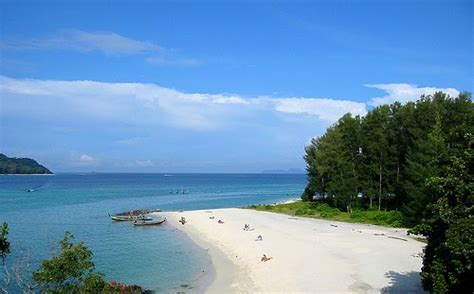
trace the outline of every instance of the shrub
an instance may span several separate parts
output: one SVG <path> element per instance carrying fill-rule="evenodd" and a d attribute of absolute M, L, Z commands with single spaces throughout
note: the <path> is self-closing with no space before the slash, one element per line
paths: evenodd
<path fill-rule="evenodd" d="M 446 241 L 435 248 L 431 248 L 430 244 L 428 245 L 433 252 L 424 263 L 422 275 L 424 285 L 435 293 L 466 293 L 474 288 L 474 218 L 465 218 L 450 227 L 446 232 Z"/>
<path fill-rule="evenodd" d="M 327 204 L 326 203 L 319 205 L 316 209 L 319 213 L 320 216 L 324 218 L 328 218 L 336 216 L 336 215 L 341 212 L 336 208 L 331 207 Z"/>

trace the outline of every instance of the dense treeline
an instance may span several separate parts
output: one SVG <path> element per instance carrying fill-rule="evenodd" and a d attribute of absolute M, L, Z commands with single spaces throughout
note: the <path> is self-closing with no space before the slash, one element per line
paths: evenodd
<path fill-rule="evenodd" d="M 396 103 L 373 108 L 365 117 L 345 115 L 322 136 L 313 140 L 306 148 L 305 160 L 307 164 L 308 184 L 302 196 L 303 200 L 321 200 L 339 209 L 350 212 L 354 209 L 396 210 L 402 212 L 404 225 L 414 227 L 413 232 L 419 232 L 428 237 L 422 272 L 423 284 L 426 289 L 438 293 L 461 293 L 474 291 L 474 220 L 473 216 L 474 190 L 473 182 L 474 110 L 470 94 L 464 92 L 454 99 L 440 92 L 430 96 L 422 96 L 418 101 L 405 104 Z"/>
<path fill-rule="evenodd" d="M 53 174 L 47 168 L 37 163 L 35 160 L 27 158 L 10 158 L 3 154 L 0 154 L 0 174 Z"/>
<path fill-rule="evenodd" d="M 473 105 L 469 94 L 462 94 L 456 98 L 451 98 L 442 93 L 437 93 L 433 96 L 423 96 L 420 100 L 403 105 L 398 103 L 376 107 L 363 117 L 346 114 L 321 137 L 313 139 L 311 144 L 306 149 L 305 159 L 307 164 L 308 184 L 302 199 L 312 200 L 313 196 L 326 197 L 326 201 L 339 209 L 348 210 L 356 207 L 400 210 L 406 215 L 409 226 L 419 223 L 424 214 L 426 205 L 434 201 L 427 192 L 425 183 L 428 178 L 440 175 L 450 156 L 459 156 L 468 148 L 472 139 L 474 119 Z"/>

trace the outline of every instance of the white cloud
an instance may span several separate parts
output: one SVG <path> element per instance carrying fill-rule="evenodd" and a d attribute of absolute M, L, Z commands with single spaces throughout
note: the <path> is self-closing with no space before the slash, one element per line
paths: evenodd
<path fill-rule="evenodd" d="M 98 162 L 98 160 L 94 157 L 90 155 L 86 154 L 83 154 L 78 157 L 75 157 L 75 159 L 73 159 L 73 165 L 78 166 L 96 166 Z"/>
<path fill-rule="evenodd" d="M 88 121 L 92 119 L 106 121 L 118 121 L 130 124 L 166 124 L 184 128 L 199 129 L 209 129 L 222 127 L 228 122 L 248 120 L 253 119 L 264 112 L 270 114 L 274 109 L 281 113 L 302 114 L 309 114 L 315 118 L 328 122 L 334 122 L 345 113 L 362 114 L 366 113 L 365 104 L 346 100 L 301 98 L 242 97 L 238 95 L 226 94 L 186 93 L 152 84 L 134 83 L 111 83 L 91 81 L 66 81 L 23 79 L 14 79 L 0 75 L 0 93 L 5 97 L 4 105 L 5 113 L 20 113 L 28 109 L 32 112 L 31 116 L 51 117 L 62 116 L 69 118 L 78 116 Z"/>
<path fill-rule="evenodd" d="M 276 119 L 289 121 L 297 118 L 319 120 L 322 126 L 335 122 L 348 111 L 354 115 L 364 115 L 367 111 L 367 104 L 355 101 L 324 98 L 299 98 L 245 97 L 233 94 L 187 93 L 149 83 L 112 83 L 92 81 L 75 81 L 18 79 L 0 76 L 0 95 L 2 99 L 1 116 L 9 115 L 24 116 L 28 119 L 75 121 L 87 123 L 121 123 L 127 125 L 171 126 L 177 128 L 200 130 L 219 129 L 245 125 L 252 126 L 265 124 Z M 420 95 L 442 90 L 455 97 L 459 93 L 456 89 L 418 88 L 409 85 L 391 84 L 369 85 L 387 91 L 387 96 L 372 99 L 371 103 L 375 104 L 397 100 L 401 97 L 409 97 L 406 99 L 417 99 Z M 135 144 L 143 139 L 137 137 L 116 142 L 120 144 Z M 275 118 L 275 111 L 281 114 Z"/>
<path fill-rule="evenodd" d="M 25 49 L 59 49 L 79 51 L 98 51 L 107 54 L 115 55 L 130 54 L 135 54 L 150 51 L 161 51 L 163 48 L 151 42 L 145 41 L 141 41 L 128 38 L 113 32 L 87 32 L 79 30 L 70 30 L 62 30 L 50 37 L 45 38 L 16 41 L 3 42 L 0 46 L 1 49 L 14 49 L 18 50 Z"/>
<path fill-rule="evenodd" d="M 158 65 L 170 65 L 197 66 L 203 63 L 199 60 L 194 58 L 185 58 L 180 56 L 176 56 L 173 51 L 149 41 L 138 40 L 123 36 L 114 32 L 106 32 L 102 31 L 90 32 L 74 29 L 63 29 L 47 37 L 28 39 L 7 39 L 5 36 L 0 43 L 0 50 L 62 50 L 82 52 L 99 52 L 104 54 L 117 56 L 122 55 L 145 54 L 147 55 L 146 61 L 151 64 Z"/>
<path fill-rule="evenodd" d="M 373 106 L 376 106 L 384 104 L 389 104 L 397 101 L 403 103 L 411 101 L 415 101 L 419 99 L 421 95 L 431 95 L 437 92 L 441 91 L 453 97 L 457 97 L 460 93 L 457 89 L 451 88 L 422 87 L 418 87 L 417 85 L 402 83 L 392 83 L 390 84 L 368 84 L 364 86 L 374 88 L 387 92 L 385 96 L 372 98 L 372 100 L 368 103 Z"/>
<path fill-rule="evenodd" d="M 25 113 L 25 109 L 29 111 L 32 117 L 61 117 L 66 118 L 79 117 L 87 120 L 118 121 L 131 124 L 166 124 L 178 127 L 197 129 L 206 129 L 218 127 L 225 118 L 229 118 L 241 110 L 237 106 L 246 107 L 250 102 L 243 98 L 234 95 L 214 94 L 186 93 L 152 84 L 132 83 L 110 83 L 91 81 L 60 81 L 50 80 L 16 79 L 0 76 L 0 92 L 2 96 L 3 108 L 2 114 L 11 113 Z"/>
<path fill-rule="evenodd" d="M 333 122 L 335 121 L 345 114 L 349 112 L 355 115 L 365 115 L 367 111 L 366 108 L 366 104 L 347 100 L 339 100 L 324 98 L 285 98 L 281 99 L 273 99 L 276 103 L 276 110 L 284 113 L 305 114 L 313 115 L 322 120 Z"/>
<path fill-rule="evenodd" d="M 87 163 L 95 162 L 96 160 L 95 158 L 89 155 L 85 154 L 84 154 L 80 156 L 79 159 L 80 162 Z"/>

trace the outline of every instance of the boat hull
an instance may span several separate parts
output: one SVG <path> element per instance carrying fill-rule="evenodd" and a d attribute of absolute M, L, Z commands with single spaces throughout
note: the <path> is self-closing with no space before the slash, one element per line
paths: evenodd
<path fill-rule="evenodd" d="M 134 221 L 133 224 L 135 226 L 150 226 L 159 225 L 163 224 L 166 220 L 166 218 L 162 219 L 164 220 L 158 221 Z"/>

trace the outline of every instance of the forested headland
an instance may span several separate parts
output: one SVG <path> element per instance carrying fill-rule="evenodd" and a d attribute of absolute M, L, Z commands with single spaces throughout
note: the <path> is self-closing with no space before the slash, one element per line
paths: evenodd
<path fill-rule="evenodd" d="M 34 160 L 29 158 L 10 158 L 5 155 L 0 153 L 0 174 L 52 174 L 52 172 L 48 169 L 42 165 L 41 165 Z"/>
<path fill-rule="evenodd" d="M 470 93 L 463 93 L 455 98 L 439 92 L 431 96 L 423 96 L 417 101 L 404 104 L 397 103 L 375 107 L 364 116 L 344 115 L 320 137 L 313 139 L 304 156 L 307 166 L 308 184 L 301 198 L 306 201 L 319 201 L 350 214 L 359 211 L 383 210 L 400 212 L 404 226 L 413 227 L 412 231 L 427 236 L 428 243 L 425 252 L 422 273 L 422 279 L 425 289 L 439 293 L 472 293 L 474 289 L 474 253 L 473 182 L 474 110 Z"/>

